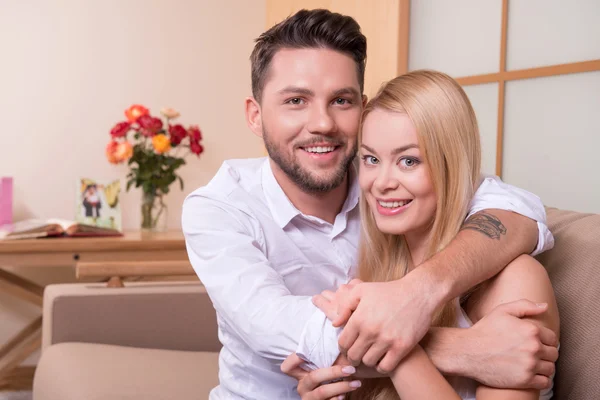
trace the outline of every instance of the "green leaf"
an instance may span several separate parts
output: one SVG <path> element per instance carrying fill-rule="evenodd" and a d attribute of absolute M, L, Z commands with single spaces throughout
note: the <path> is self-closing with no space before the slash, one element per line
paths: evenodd
<path fill-rule="evenodd" d="M 177 176 L 177 178 L 179 181 L 181 190 L 183 191 L 184 187 L 184 183 L 182 178 L 179 176 Z"/>

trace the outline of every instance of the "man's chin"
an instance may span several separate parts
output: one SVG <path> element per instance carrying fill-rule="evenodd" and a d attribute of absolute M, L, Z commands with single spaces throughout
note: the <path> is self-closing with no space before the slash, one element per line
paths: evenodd
<path fill-rule="evenodd" d="M 308 173 L 303 170 L 302 178 L 298 184 L 304 191 L 311 192 L 319 192 L 321 193 L 330 191 L 336 189 L 344 181 L 345 173 L 339 173 L 339 167 L 337 170 L 327 171 L 323 171 L 323 174 L 316 174 L 312 172 Z"/>

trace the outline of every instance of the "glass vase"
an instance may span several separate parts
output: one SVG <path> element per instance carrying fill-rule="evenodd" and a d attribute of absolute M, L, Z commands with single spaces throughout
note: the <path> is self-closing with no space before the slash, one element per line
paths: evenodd
<path fill-rule="evenodd" d="M 151 232 L 165 232 L 167 229 L 167 208 L 162 194 L 152 193 L 143 193 L 141 209 L 141 227 L 142 231 Z"/>

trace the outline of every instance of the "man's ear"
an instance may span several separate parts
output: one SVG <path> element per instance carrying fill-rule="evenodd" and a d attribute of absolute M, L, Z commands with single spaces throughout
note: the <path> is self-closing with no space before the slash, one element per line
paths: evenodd
<path fill-rule="evenodd" d="M 257 100 L 253 97 L 247 97 L 245 100 L 245 109 L 246 119 L 248 126 L 252 131 L 256 135 L 262 138 L 263 134 L 261 112 L 260 105 Z"/>
<path fill-rule="evenodd" d="M 363 109 L 365 108 L 368 102 L 368 98 L 367 96 L 363 94 L 362 99 L 362 103 Z"/>

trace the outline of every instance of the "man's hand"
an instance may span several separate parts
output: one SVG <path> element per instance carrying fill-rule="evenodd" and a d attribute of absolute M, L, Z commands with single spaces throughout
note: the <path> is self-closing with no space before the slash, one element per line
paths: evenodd
<path fill-rule="evenodd" d="M 341 304 L 351 303 L 352 299 L 352 291 L 355 287 L 363 282 L 358 279 L 353 279 L 348 284 L 344 284 L 339 287 L 336 292 L 334 292 L 327 290 L 323 291 L 320 295 L 315 295 L 312 300 L 314 305 L 318 307 L 322 311 L 323 311 L 327 318 L 331 321 L 337 320 L 340 313 L 348 311 L 341 309 Z M 344 319 L 347 320 L 349 316 L 349 312 L 347 317 Z"/>
<path fill-rule="evenodd" d="M 556 335 L 553 331 L 530 320 L 521 319 L 541 314 L 547 310 L 547 305 L 538 305 L 527 300 L 521 300 L 500 305 L 470 328 L 466 330 L 465 347 L 471 368 L 465 374 L 488 386 L 500 388 L 506 388 L 525 389 L 529 388 L 542 390 L 550 384 L 549 378 L 555 371 L 555 362 L 558 358 L 557 341 Z"/>
<path fill-rule="evenodd" d="M 432 316 L 443 298 L 443 294 L 438 293 L 441 288 L 422 278 L 416 270 L 399 280 L 382 283 L 361 283 L 356 285 L 345 295 L 339 299 L 339 316 L 333 322 L 333 326 L 340 326 L 347 322 L 339 339 L 340 349 L 354 365 L 364 364 L 371 367 L 377 366 L 378 373 L 388 374 L 397 366 L 400 361 L 424 336 L 431 324 Z"/>

